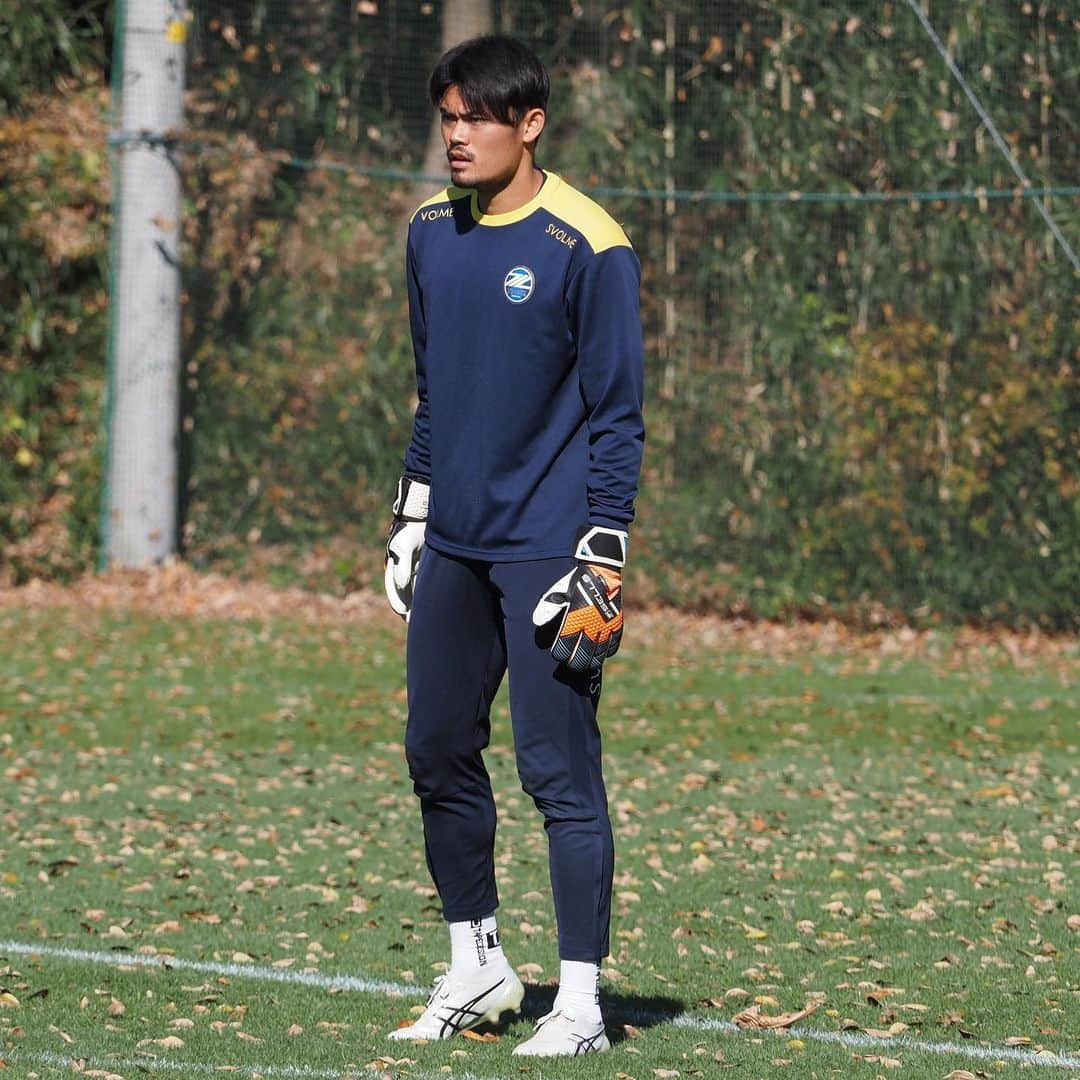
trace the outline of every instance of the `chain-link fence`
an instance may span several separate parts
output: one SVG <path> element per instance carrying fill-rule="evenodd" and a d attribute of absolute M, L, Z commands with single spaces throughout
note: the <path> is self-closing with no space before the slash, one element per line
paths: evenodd
<path fill-rule="evenodd" d="M 623 223 L 643 263 L 649 437 L 633 554 L 635 594 L 699 606 L 760 612 L 886 609 L 1073 623 L 1080 597 L 1076 255 L 1080 224 L 1080 37 L 1076 7 L 1062 1 L 890 3 L 740 0 L 660 2 L 447 0 L 197 0 L 187 40 L 186 130 L 178 151 L 184 177 L 182 511 L 184 551 L 196 561 L 261 561 L 343 584 L 374 574 L 392 486 L 410 430 L 413 387 L 401 262 L 407 216 L 445 172 L 425 84 L 443 47 L 484 29 L 511 32 L 530 42 L 550 68 L 554 90 L 539 162 L 593 195 Z"/>

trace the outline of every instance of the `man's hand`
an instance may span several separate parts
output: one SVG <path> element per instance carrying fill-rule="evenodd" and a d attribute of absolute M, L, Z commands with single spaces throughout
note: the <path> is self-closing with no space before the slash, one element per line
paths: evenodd
<path fill-rule="evenodd" d="M 387 540 L 384 582 L 386 594 L 391 608 L 408 622 L 411 607 L 416 574 L 424 543 L 429 495 L 429 484 L 410 477 L 401 477 L 393 509 L 394 517 Z"/>
<path fill-rule="evenodd" d="M 554 639 L 550 647 L 553 657 L 575 673 L 599 672 L 605 659 L 615 654 L 621 642 L 623 626 L 621 569 L 625 561 L 627 538 L 626 532 L 598 526 L 588 526 L 581 531 L 575 550 L 579 565 L 552 585 L 541 598 L 533 613 L 533 625 L 555 629 Z"/>

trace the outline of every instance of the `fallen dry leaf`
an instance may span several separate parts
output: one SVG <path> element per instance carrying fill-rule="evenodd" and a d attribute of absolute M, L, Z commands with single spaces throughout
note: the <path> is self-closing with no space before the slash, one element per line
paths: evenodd
<path fill-rule="evenodd" d="M 489 1032 L 480 1033 L 472 1030 L 466 1030 L 461 1033 L 465 1038 L 486 1043 L 499 1041 L 499 1037 L 493 1033 Z"/>
<path fill-rule="evenodd" d="M 1004 798 L 1013 797 L 1015 793 L 1013 788 L 1008 784 L 1002 784 L 993 786 L 981 788 L 974 793 L 975 797 L 980 798 Z"/>
<path fill-rule="evenodd" d="M 813 1003 L 800 1010 L 776 1015 L 770 1015 L 762 1014 L 759 1005 L 754 1005 L 735 1015 L 732 1019 L 733 1023 L 742 1028 L 763 1029 L 781 1029 L 789 1027 L 808 1016 L 817 1010 L 819 1003 Z"/>

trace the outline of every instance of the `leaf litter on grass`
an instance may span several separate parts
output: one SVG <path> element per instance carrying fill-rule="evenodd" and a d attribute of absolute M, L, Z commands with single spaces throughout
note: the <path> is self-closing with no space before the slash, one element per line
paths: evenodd
<path fill-rule="evenodd" d="M 883 631 L 861 636 L 841 627 L 743 625 L 632 612 L 624 660 L 614 662 L 602 709 L 612 818 L 618 845 L 612 950 L 605 981 L 615 1004 L 650 995 L 711 1015 L 783 1017 L 820 1001 L 815 1023 L 888 1041 L 908 1036 L 1068 1049 L 1068 1012 L 1077 1006 L 1075 913 L 1068 908 L 1077 850 L 1076 642 L 1031 635 Z M 19 936 L 303 970 L 350 970 L 424 987 L 446 959 L 441 917 L 423 864 L 415 809 L 403 766 L 400 626 L 374 598 L 316 600 L 173 570 L 0 594 L 0 621 L 13 628 L 0 677 L 5 701 L 0 757 L 7 789 L 0 842 L 0 893 Z M 183 1009 L 173 995 L 138 1012 L 157 1030 L 136 1031 L 122 975 L 98 979 L 83 1011 L 114 1025 L 117 1045 L 178 1038 L 160 1053 L 219 1052 L 221 1035 L 272 1060 L 281 1042 L 368 1045 L 378 1061 L 379 1033 L 406 1012 L 373 1001 L 344 1014 L 321 995 L 290 995 L 297 1006 L 277 1026 L 261 993 L 208 982 L 199 1009 Z M 508 950 L 534 982 L 558 966 L 543 836 L 533 806 L 518 788 L 502 698 L 488 759 L 500 812 L 498 864 Z M 20 999 L 40 988 L 48 968 L 0 963 L 0 985 Z M 37 1037 L 67 1030 L 68 993 L 34 1001 Z M 0 1014 L 0 1046 L 27 1038 L 26 1004 L 16 1025 Z M 628 1011 L 634 1049 L 657 1045 Z M 858 1052 L 872 1066 L 911 1057 Z M 634 620 L 651 647 L 635 649 Z"/>

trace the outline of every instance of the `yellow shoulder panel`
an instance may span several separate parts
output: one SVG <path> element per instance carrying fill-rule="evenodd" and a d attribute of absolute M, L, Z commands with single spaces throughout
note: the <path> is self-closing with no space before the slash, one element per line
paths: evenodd
<path fill-rule="evenodd" d="M 583 235 L 595 254 L 614 247 L 631 246 L 622 228 L 606 211 L 589 197 L 562 181 L 543 202 L 547 209 Z"/>
<path fill-rule="evenodd" d="M 471 194 L 471 189 L 465 189 L 451 186 L 444 189 L 425 201 L 419 206 L 418 206 L 409 219 L 411 223 L 419 212 L 429 207 L 452 201 Z"/>

